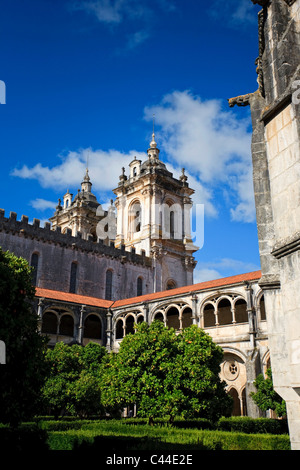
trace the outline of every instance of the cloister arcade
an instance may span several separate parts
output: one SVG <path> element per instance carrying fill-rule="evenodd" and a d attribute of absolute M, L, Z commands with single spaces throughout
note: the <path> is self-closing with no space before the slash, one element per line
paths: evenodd
<path fill-rule="evenodd" d="M 62 341 L 69 344 L 76 342 L 86 345 L 90 341 L 96 342 L 103 345 L 104 339 L 104 335 L 103 320 L 98 312 L 90 312 L 85 315 L 81 325 L 78 321 L 77 315 L 70 309 L 63 307 L 54 306 L 52 307 L 46 308 L 42 315 L 41 324 L 41 333 L 49 336 L 49 346 L 53 345 L 57 342 Z M 77 340 L 80 335 L 81 340 Z"/>
<path fill-rule="evenodd" d="M 205 330 L 223 350 L 223 361 L 220 365 L 220 378 L 226 382 L 227 392 L 232 396 L 234 405 L 232 415 L 260 416 L 250 397 L 253 381 L 259 372 L 265 372 L 269 365 L 269 355 L 266 318 L 263 292 L 256 283 L 241 283 L 236 286 L 223 286 L 219 289 L 192 290 L 183 294 L 176 294 L 177 290 L 167 291 L 150 298 L 146 294 L 126 301 L 116 302 L 99 301 L 98 307 L 67 302 L 43 299 L 40 311 L 40 326 L 42 334 L 46 334 L 50 337 L 49 346 L 53 347 L 56 342 L 62 341 L 68 344 L 79 344 L 86 345 L 90 340 L 105 346 L 108 350 L 117 352 L 123 339 L 126 335 L 135 333 L 135 325 L 144 321 L 150 324 L 154 321 L 161 321 L 166 327 L 174 328 L 177 333 L 194 324 Z"/>

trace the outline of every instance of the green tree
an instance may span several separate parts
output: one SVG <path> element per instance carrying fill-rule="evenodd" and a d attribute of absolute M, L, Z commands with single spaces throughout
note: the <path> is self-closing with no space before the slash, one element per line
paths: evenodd
<path fill-rule="evenodd" d="M 35 294 L 35 289 L 32 285 L 32 271 L 25 259 L 17 257 L 9 252 L 4 252 L 0 247 L 0 339 L 6 344 L 6 365 L 2 365 L 0 371 L 0 422 L 6 422 L 16 425 L 22 420 L 31 418 L 38 410 L 40 391 L 45 379 L 46 368 L 44 359 L 47 340 L 38 333 L 38 318 L 33 307 L 33 302 Z"/>
<path fill-rule="evenodd" d="M 219 378 L 220 365 L 223 356 L 221 348 L 214 344 L 209 336 L 195 326 L 191 326 L 177 336 L 173 328 L 167 328 L 160 322 L 153 322 L 150 326 L 144 322 L 136 326 L 136 334 L 129 334 L 123 339 L 118 353 L 111 354 L 102 375 L 102 403 L 109 409 L 120 409 L 133 403 L 137 404 L 139 416 L 148 418 L 151 423 L 153 418 L 168 416 L 171 422 L 176 415 L 206 417 L 216 420 L 219 416 L 228 414 L 231 409 L 231 398 L 226 394 L 224 385 Z"/>
<path fill-rule="evenodd" d="M 45 405 L 56 417 L 65 413 L 83 416 L 100 413 L 102 411 L 101 400 L 100 380 L 102 361 L 107 353 L 105 348 L 95 343 L 90 342 L 87 346 L 74 345 L 70 346 L 61 342 L 56 344 L 54 348 L 47 351 L 46 359 L 48 366 L 48 378 L 42 390 L 43 401 Z"/>
<path fill-rule="evenodd" d="M 257 388 L 257 392 L 252 392 L 251 395 L 252 398 L 259 408 L 263 411 L 271 410 L 275 411 L 278 417 L 286 416 L 286 406 L 285 402 L 276 392 L 273 387 L 272 373 L 271 368 L 268 368 L 266 372 L 266 377 L 263 376 L 263 374 L 259 374 L 254 382 L 255 387 Z"/>

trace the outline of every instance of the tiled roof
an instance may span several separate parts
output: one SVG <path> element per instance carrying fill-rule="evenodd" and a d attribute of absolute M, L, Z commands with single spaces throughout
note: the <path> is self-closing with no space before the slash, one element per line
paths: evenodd
<path fill-rule="evenodd" d="M 142 303 L 148 301 L 165 298 L 172 296 L 180 295 L 215 288 L 228 286 L 242 283 L 246 281 L 253 281 L 261 279 L 261 270 L 238 275 L 199 283 L 170 290 L 163 291 L 126 299 L 114 301 L 107 300 L 75 294 L 40 288 L 36 288 L 36 297 L 40 297 L 84 305 L 106 308 L 116 308 L 137 303 Z"/>
<path fill-rule="evenodd" d="M 115 301 L 112 306 L 114 308 L 120 307 L 129 304 L 139 303 L 151 300 L 154 300 L 172 296 L 185 294 L 191 292 L 195 292 L 208 289 L 232 285 L 233 284 L 238 284 L 247 281 L 252 281 L 257 280 L 261 278 L 261 271 L 252 272 L 229 277 L 199 283 L 191 285 L 168 290 L 144 295 L 127 299 L 119 300 Z"/>
<path fill-rule="evenodd" d="M 36 297 L 51 299 L 61 301 L 79 304 L 105 308 L 109 308 L 113 303 L 112 301 L 86 296 L 71 293 L 67 293 L 59 291 L 46 289 L 36 287 Z"/>

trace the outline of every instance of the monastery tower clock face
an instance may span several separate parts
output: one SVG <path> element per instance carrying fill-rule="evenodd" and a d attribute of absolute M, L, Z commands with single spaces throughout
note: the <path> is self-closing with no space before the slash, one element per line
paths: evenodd
<path fill-rule="evenodd" d="M 196 264 L 193 255 L 197 249 L 191 241 L 190 226 L 190 213 L 192 206 L 191 195 L 195 192 L 189 186 L 183 169 L 180 179 L 174 178 L 172 173 L 167 170 L 166 166 L 159 158 L 160 151 L 157 147 L 154 132 L 148 151 L 148 159 L 144 162 L 135 158 L 129 165 L 129 176 L 127 177 L 123 167 L 118 187 L 114 191 L 116 198 L 115 204 L 117 209 L 117 233 L 115 242 L 116 248 L 124 244 L 127 251 L 134 247 L 137 253 L 144 252 L 146 256 L 152 257 L 155 273 L 155 290 L 158 291 L 181 286 L 193 283 L 193 270 Z"/>

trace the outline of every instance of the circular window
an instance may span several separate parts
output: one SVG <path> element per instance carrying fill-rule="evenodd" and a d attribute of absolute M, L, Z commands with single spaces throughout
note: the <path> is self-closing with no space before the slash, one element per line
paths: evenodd
<path fill-rule="evenodd" d="M 230 361 L 226 361 L 224 364 L 223 369 L 224 375 L 227 380 L 234 380 L 238 377 L 239 373 L 239 365 L 237 361 L 232 360 Z"/>

